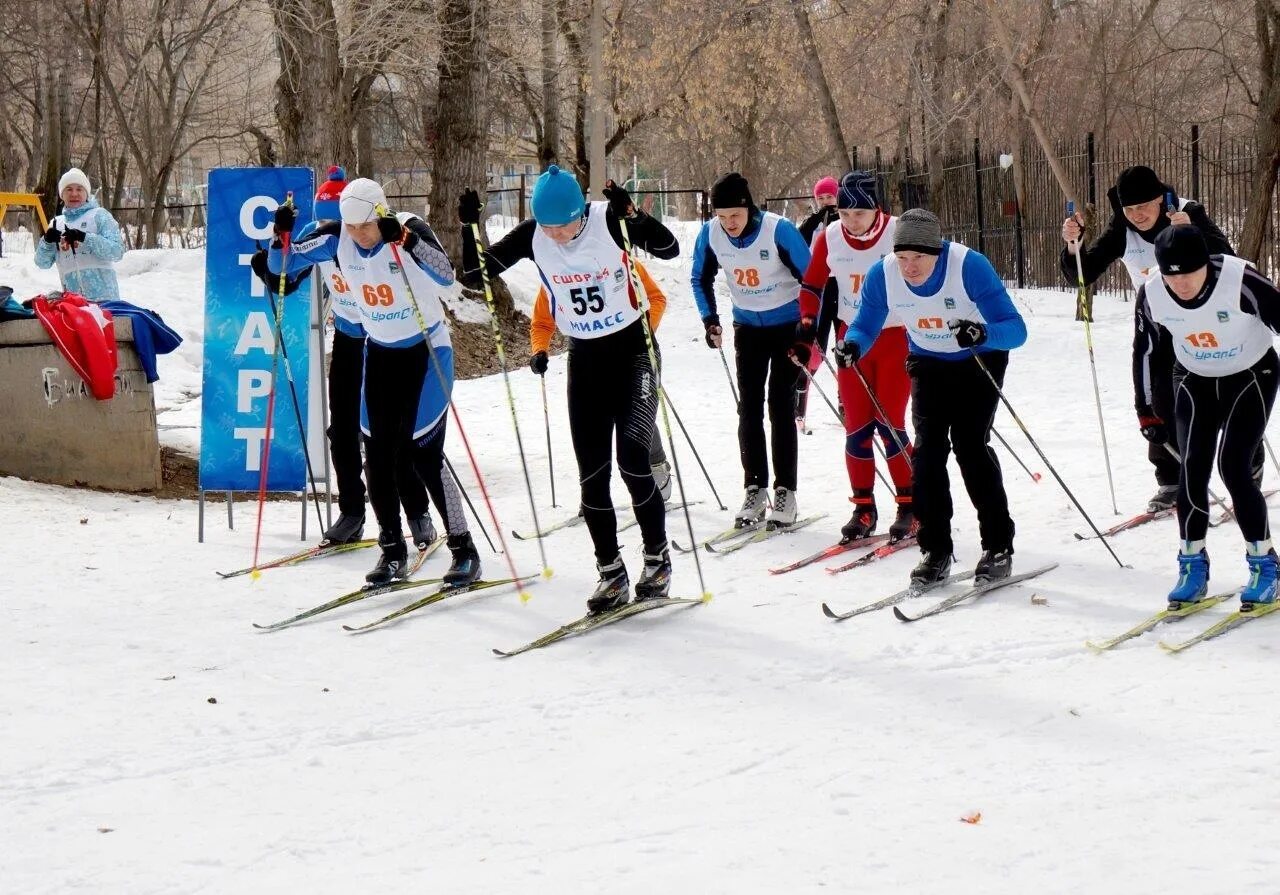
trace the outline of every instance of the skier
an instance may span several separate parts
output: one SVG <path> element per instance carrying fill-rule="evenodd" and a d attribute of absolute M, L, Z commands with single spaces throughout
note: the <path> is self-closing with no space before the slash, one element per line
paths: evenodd
<path fill-rule="evenodd" d="M 58 183 L 58 194 L 63 204 L 63 212 L 55 217 L 35 248 L 35 265 L 45 270 L 56 262 L 64 291 L 79 293 L 91 301 L 121 300 L 113 263 L 123 259 L 124 247 L 119 226 L 111 214 L 91 197 L 91 184 L 86 174 L 80 168 L 72 168 L 63 174 Z"/>
<path fill-rule="evenodd" d="M 551 311 L 558 329 L 568 337 L 568 403 L 571 437 L 580 475 L 581 507 L 593 544 L 600 579 L 587 603 L 590 612 L 605 612 L 628 602 L 630 583 L 617 540 L 616 516 L 610 492 L 612 441 L 616 428 L 618 468 L 631 497 L 643 544 L 643 571 L 635 586 L 636 601 L 665 597 L 669 591 L 671 574 L 664 503 L 648 462 L 658 403 L 657 379 L 649 358 L 641 307 L 631 281 L 621 225 L 625 221 L 631 244 L 665 260 L 676 257 L 679 242 L 663 224 L 635 207 L 627 191 L 608 180 L 604 201 L 587 203 L 576 178 L 552 164 L 537 180 L 531 198 L 532 219 L 523 221 L 483 253 L 487 273 L 499 276 L 523 258 L 534 262 L 552 298 Z M 463 282 L 470 284 L 481 282 L 480 256 L 471 225 L 480 223 L 482 204 L 475 190 L 466 190 L 458 202 L 463 244 Z M 545 372 L 546 357 L 535 355 L 530 363 L 535 372 Z"/>
<path fill-rule="evenodd" d="M 888 531 L 893 542 L 914 533 L 910 456 L 899 449 L 910 441 L 905 428 L 905 412 L 911 384 L 906 372 L 907 336 L 901 321 L 891 312 L 877 340 L 857 365 L 889 419 L 880 421 L 867 391 L 852 367 L 839 367 L 837 377 L 846 433 L 845 460 L 852 491 L 853 515 L 840 532 L 846 542 L 872 535 L 879 521 L 874 495 L 875 472 L 872 439 L 878 430 L 896 493 L 897 513 Z M 799 293 L 801 320 L 796 333 L 802 343 L 812 343 L 818 335 L 816 324 L 829 283 L 836 284 L 838 297 L 837 341 L 842 340 L 858 312 L 862 285 L 872 265 L 892 252 L 897 219 L 880 210 L 874 175 L 859 170 L 845 174 L 838 187 L 838 219 L 816 235 L 810 261 Z"/>
<path fill-rule="evenodd" d="M 1115 260 L 1121 260 L 1136 292 L 1156 268 L 1154 240 L 1170 224 L 1194 224 L 1200 229 L 1214 254 L 1234 255 L 1229 242 L 1199 203 L 1179 197 L 1151 168 L 1139 165 L 1123 170 L 1107 194 L 1113 211 L 1111 221 L 1095 242 L 1080 252 L 1080 267 L 1086 286 L 1098 280 Z M 1150 407 L 1138 408 L 1138 412 L 1173 419 L 1173 390 L 1174 348 L 1166 340 L 1143 345 L 1143 353 L 1133 355 L 1134 376 L 1143 375 L 1152 383 Z M 1158 488 L 1146 508 L 1151 514 L 1173 508 L 1178 490 L 1179 461 L 1161 446 L 1149 445 L 1147 457 L 1154 467 Z M 1075 256 L 1083 230 L 1078 213 L 1065 219 L 1061 235 L 1066 244 L 1060 255 L 1061 270 L 1069 282 L 1076 285 L 1079 276 Z M 1263 456 L 1259 453 L 1254 468 L 1261 477 Z"/>
<path fill-rule="evenodd" d="M 541 286 L 535 301 L 530 324 L 531 369 L 538 375 L 544 376 L 547 368 L 549 351 L 556 328 L 556 324 L 546 286 Z M 659 431 L 655 425 L 649 449 L 649 460 L 652 474 L 664 501 L 670 500 L 674 484 L 671 474 L 671 467 L 666 455 Z M 666 296 L 641 262 L 633 261 L 636 273 L 645 291 L 651 329 L 656 333 L 667 302 Z"/>
<path fill-rule="evenodd" d="M 1249 580 L 1241 594 L 1242 609 L 1276 601 L 1278 573 L 1277 554 L 1272 547 L 1266 501 L 1252 472 L 1252 460 L 1263 439 L 1277 389 L 1280 362 L 1272 346 L 1273 333 L 1280 332 L 1280 291 L 1244 260 L 1214 252 L 1195 225 L 1173 225 L 1157 235 L 1154 247 L 1158 268 L 1138 292 L 1134 352 L 1149 350 L 1156 339 L 1166 339 L 1175 346 L 1174 415 L 1182 462 L 1176 505 L 1181 539 L 1178 557 L 1179 577 L 1168 598 L 1171 604 L 1193 603 L 1206 597 L 1210 566 L 1205 544 L 1208 525 L 1208 486 L 1216 448 L 1219 470 L 1232 498 L 1239 527 L 1245 540 Z M 1163 451 L 1173 440 L 1164 419 L 1146 414 L 1138 418 L 1143 437 Z M 1135 366 L 1135 390 L 1139 406 L 1149 403 L 1155 380 L 1163 372 Z"/>
<path fill-rule="evenodd" d="M 339 518 L 322 534 L 321 545 L 353 543 L 363 538 L 366 488 L 362 476 L 360 413 L 364 367 L 365 333 L 362 321 L 361 301 L 340 272 L 336 259 L 318 262 L 315 266 L 331 299 L 334 332 L 328 374 L 329 427 L 326 431 L 339 495 Z M 412 451 L 400 451 L 396 481 L 411 537 L 421 551 L 437 538 L 427 510 L 427 493 L 413 466 Z M 295 241 L 307 244 L 314 236 L 340 233 L 339 195 L 347 183 L 344 168 L 331 166 L 316 195 L 313 207 L 314 220 L 303 226 Z M 279 289 L 279 278 L 267 269 L 267 251 L 261 248 L 253 257 L 251 265 L 272 295 Z M 286 277 L 285 295 L 293 293 L 310 274 L 310 266 L 294 277 Z M 296 222 L 289 220 L 288 229 Z"/>
<path fill-rule="evenodd" d="M 481 564 L 466 522 L 456 484 L 443 468 L 446 413 L 453 380 L 453 350 L 439 295 L 454 279 L 450 262 L 428 224 L 415 216 L 398 217 L 388 211 L 386 195 L 376 182 L 361 177 L 348 183 L 339 196 L 340 221 L 323 222 L 307 239 L 292 245 L 286 265 L 291 275 L 322 262 L 335 262 L 346 286 L 361 299 L 362 324 L 366 333 L 361 423 L 366 448 L 369 497 L 379 525 L 380 560 L 365 580 L 376 586 L 407 576 L 407 551 L 401 531 L 397 474 L 400 454 L 406 451 L 444 521 L 453 562 L 442 578 L 448 586 L 467 586 L 480 578 Z M 283 205 L 276 213 L 276 232 L 289 232 L 294 224 L 292 209 Z M 277 277 L 282 267 L 281 245 L 275 239 L 268 254 L 268 269 Z M 391 252 L 391 245 L 399 245 L 402 268 Z"/>
<path fill-rule="evenodd" d="M 836 195 L 839 189 L 839 184 L 834 177 L 826 176 L 815 182 L 813 192 L 816 208 L 798 227 L 800 234 L 812 251 L 816 239 L 825 228 L 838 219 Z M 817 343 L 822 353 L 812 352 L 807 366 L 811 373 L 816 373 L 829 344 L 829 335 L 837 314 L 839 292 L 834 281 L 829 281 L 822 292 L 820 311 L 815 315 L 817 320 Z M 795 399 L 795 414 L 798 428 L 805 430 L 803 421 L 807 413 L 809 390 L 809 378 L 801 376 L 797 383 Z"/>
<path fill-rule="evenodd" d="M 809 249 L 794 224 L 778 215 L 756 209 L 745 177 L 735 172 L 722 176 L 711 189 L 711 201 L 717 215 L 703 225 L 696 242 L 691 277 L 692 290 L 705 330 L 705 343 L 714 351 L 722 346 L 722 333 L 714 290 L 716 272 L 723 266 L 732 304 L 735 356 L 740 404 L 738 434 L 745 489 L 744 503 L 735 517 L 735 526 L 748 527 L 763 523 L 769 504 L 767 491 L 769 466 L 764 429 L 766 389 L 774 473 L 774 494 L 768 525 L 772 528 L 789 526 L 797 520 L 797 432 L 793 420 L 795 388 L 803 375 L 791 360 L 800 308 L 795 294 L 809 260 Z"/>
<path fill-rule="evenodd" d="M 988 443 L 999 397 L 978 358 L 998 384 L 1003 382 L 1010 351 L 1026 342 L 1026 326 L 989 260 L 980 253 L 942 238 L 939 219 L 924 209 L 910 209 L 898 219 L 893 240 L 893 254 L 872 265 L 862 286 L 858 313 L 835 352 L 843 367 L 858 361 L 872 349 L 891 311 L 903 321 L 910 342 L 907 370 L 911 380 L 912 420 L 916 435 L 912 459 L 914 509 L 922 558 L 911 574 L 912 584 L 930 584 L 949 575 L 953 546 L 950 524 L 953 510 L 946 461 L 952 448 L 978 516 L 983 552 L 973 571 L 976 584 L 1001 579 L 1011 575 L 1014 530 L 998 460 Z"/>

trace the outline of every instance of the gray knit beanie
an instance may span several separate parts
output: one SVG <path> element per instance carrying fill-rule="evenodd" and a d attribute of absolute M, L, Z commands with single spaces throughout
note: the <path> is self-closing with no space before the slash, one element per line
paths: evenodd
<path fill-rule="evenodd" d="M 895 251 L 912 251 L 936 256 L 941 254 L 942 238 L 940 221 L 934 214 L 924 209 L 916 208 L 904 212 L 899 218 L 896 226 L 893 246 Z"/>

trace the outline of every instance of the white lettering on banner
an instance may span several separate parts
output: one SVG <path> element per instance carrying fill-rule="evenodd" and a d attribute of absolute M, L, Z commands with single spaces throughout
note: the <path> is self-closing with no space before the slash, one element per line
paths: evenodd
<path fill-rule="evenodd" d="M 270 321 L 266 313 L 262 311 L 254 311 L 247 315 L 234 352 L 238 356 L 246 355 L 251 350 L 260 350 L 269 355 L 273 354 L 275 348 Z"/>
<path fill-rule="evenodd" d="M 260 472 L 260 462 L 262 450 L 262 445 L 267 428 L 263 427 L 238 427 L 233 430 L 233 437 L 238 440 L 244 440 L 246 449 L 245 472 Z"/>
<path fill-rule="evenodd" d="M 253 411 L 253 400 L 257 398 L 266 397 L 271 393 L 271 374 L 267 371 L 261 370 L 241 369 L 239 373 L 237 392 L 237 413 L 249 413 Z"/>
<path fill-rule="evenodd" d="M 273 214 L 280 205 L 275 198 L 268 196 L 256 196 L 248 199 L 241 207 L 239 221 L 242 232 L 251 239 L 260 240 L 270 239 L 273 235 L 273 217 L 269 215 L 264 226 L 255 226 L 254 221 L 256 212 L 260 209 L 264 209 Z"/>
<path fill-rule="evenodd" d="M 259 298 L 265 297 L 265 288 L 263 282 L 252 272 L 251 263 L 253 255 L 248 253 L 240 253 L 237 257 L 238 264 L 243 267 L 249 268 L 246 272 L 250 281 L 250 297 Z"/>

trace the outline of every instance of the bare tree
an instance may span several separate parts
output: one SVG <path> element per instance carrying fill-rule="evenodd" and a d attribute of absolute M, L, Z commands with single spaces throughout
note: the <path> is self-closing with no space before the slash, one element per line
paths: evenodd
<path fill-rule="evenodd" d="M 1260 257 L 1268 221 L 1270 217 L 1280 163 L 1280 2 L 1276 0 L 1255 0 L 1255 25 L 1258 48 L 1260 89 L 1254 133 L 1256 142 L 1252 192 L 1238 249 L 1243 257 L 1256 260 Z"/>

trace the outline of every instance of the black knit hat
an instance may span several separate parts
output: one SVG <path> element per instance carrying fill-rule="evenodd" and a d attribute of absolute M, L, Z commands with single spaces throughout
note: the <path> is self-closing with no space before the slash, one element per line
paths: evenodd
<path fill-rule="evenodd" d="M 936 256 L 941 254 L 942 238 L 940 221 L 935 215 L 925 209 L 915 208 L 904 212 L 899 218 L 895 231 L 893 245 L 894 251 L 912 251 Z"/>
<path fill-rule="evenodd" d="M 1189 224 L 1166 227 L 1155 239 L 1154 248 L 1157 261 L 1162 274 L 1183 274 L 1193 272 L 1209 264 L 1209 252 L 1202 234 L 1196 226 Z"/>
<path fill-rule="evenodd" d="M 1152 169 L 1145 166 L 1139 165 L 1124 169 L 1117 179 L 1115 187 L 1121 206 L 1131 206 L 1164 197 L 1168 189 Z"/>
<path fill-rule="evenodd" d="M 858 209 L 873 210 L 878 208 L 876 181 L 875 176 L 867 172 L 854 170 L 847 173 L 841 179 L 837 196 L 837 207 L 841 209 Z"/>
<path fill-rule="evenodd" d="M 731 172 L 724 175 L 711 187 L 711 204 L 714 209 L 727 209 L 741 207 L 751 209 L 755 207 L 747 180 L 739 172 Z"/>

